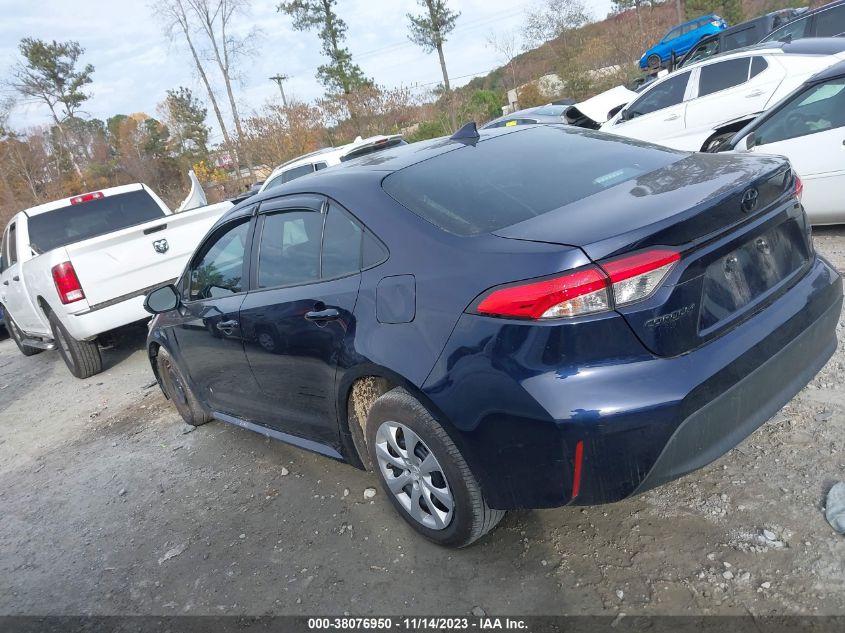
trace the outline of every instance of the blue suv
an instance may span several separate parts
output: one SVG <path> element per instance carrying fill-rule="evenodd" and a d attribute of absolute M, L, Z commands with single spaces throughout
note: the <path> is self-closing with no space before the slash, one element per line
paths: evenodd
<path fill-rule="evenodd" d="M 647 50 L 638 62 L 641 69 L 655 71 L 664 66 L 671 59 L 673 52 L 677 57 L 685 54 L 703 38 L 717 33 L 727 28 L 728 24 L 718 15 L 713 14 L 701 17 L 676 26 L 667 33 L 658 44 Z"/>

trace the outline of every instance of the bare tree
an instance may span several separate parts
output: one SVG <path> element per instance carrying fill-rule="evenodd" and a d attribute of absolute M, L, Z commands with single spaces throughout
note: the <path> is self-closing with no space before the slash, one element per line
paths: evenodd
<path fill-rule="evenodd" d="M 157 0 L 152 6 L 153 11 L 164 21 L 166 34 L 171 41 L 176 40 L 181 35 L 190 50 L 195 66 L 208 95 L 224 140 L 224 145 L 235 163 L 238 181 L 241 180 L 239 159 L 224 119 L 211 83 L 201 60 L 192 35 L 193 31 L 186 8 L 187 0 Z"/>
<path fill-rule="evenodd" d="M 494 32 L 490 33 L 487 38 L 487 45 L 495 51 L 499 56 L 500 62 L 507 66 L 511 76 L 512 89 L 517 90 L 516 67 L 515 60 L 521 51 L 516 31 L 507 31 L 498 34 Z"/>
<path fill-rule="evenodd" d="M 219 68 L 227 93 L 238 138 L 238 147 L 243 149 L 251 179 L 256 179 L 250 150 L 240 142 L 245 137 L 232 85 L 232 77 L 237 58 L 249 53 L 250 45 L 257 35 L 255 28 L 243 37 L 238 37 L 232 34 L 230 27 L 234 18 L 248 10 L 250 5 L 250 0 L 186 0 L 199 20 L 200 28 L 207 38 L 213 60 Z"/>
<path fill-rule="evenodd" d="M 589 15 L 583 0 L 543 0 L 539 5 L 527 11 L 523 31 L 523 35 L 528 45 L 537 46 L 561 38 L 563 47 L 567 47 L 567 33 L 584 25 L 589 21 Z"/>

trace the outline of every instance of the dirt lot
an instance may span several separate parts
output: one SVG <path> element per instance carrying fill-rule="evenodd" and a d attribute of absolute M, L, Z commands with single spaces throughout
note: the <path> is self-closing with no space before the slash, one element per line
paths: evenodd
<path fill-rule="evenodd" d="M 54 351 L 25 359 L 7 338 L 0 347 L 0 614 L 422 614 L 467 614 L 476 606 L 494 614 L 799 614 L 845 614 L 845 539 L 835 534 L 823 519 L 824 494 L 835 481 L 845 479 L 845 353 L 842 347 L 815 380 L 778 415 L 736 449 L 702 471 L 640 497 L 610 506 L 511 513 L 491 536 L 465 551 L 446 551 L 421 540 L 395 516 L 383 494 L 366 501 L 362 492 L 375 481 L 365 473 L 216 421 L 190 432 L 154 385 L 143 351 L 143 331 L 130 332 L 107 357 L 108 371 L 83 383 L 71 378 Z M 841 270 L 845 269 L 845 228 L 817 230 L 817 246 Z"/>

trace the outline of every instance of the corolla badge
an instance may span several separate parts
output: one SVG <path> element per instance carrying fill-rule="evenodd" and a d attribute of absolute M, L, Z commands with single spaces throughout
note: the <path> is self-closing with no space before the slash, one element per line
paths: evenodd
<path fill-rule="evenodd" d="M 741 201 L 741 207 L 744 212 L 749 213 L 755 210 L 758 203 L 759 193 L 756 188 L 750 188 L 744 192 Z"/>
<path fill-rule="evenodd" d="M 160 254 L 166 253 L 169 249 L 169 242 L 165 239 L 160 239 L 153 242 L 153 246 L 156 252 Z"/>

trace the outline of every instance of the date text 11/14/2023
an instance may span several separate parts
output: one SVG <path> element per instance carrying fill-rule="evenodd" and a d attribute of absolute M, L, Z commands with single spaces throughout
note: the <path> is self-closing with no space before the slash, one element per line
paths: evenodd
<path fill-rule="evenodd" d="M 352 617 L 346 616 L 329 618 L 309 618 L 307 624 L 309 630 L 342 630 L 351 631 L 374 630 L 418 631 L 427 630 L 436 631 L 449 630 L 527 630 L 528 626 L 525 620 L 517 618 L 484 616 L 480 617 L 404 617 L 400 618 L 380 617 Z"/>

